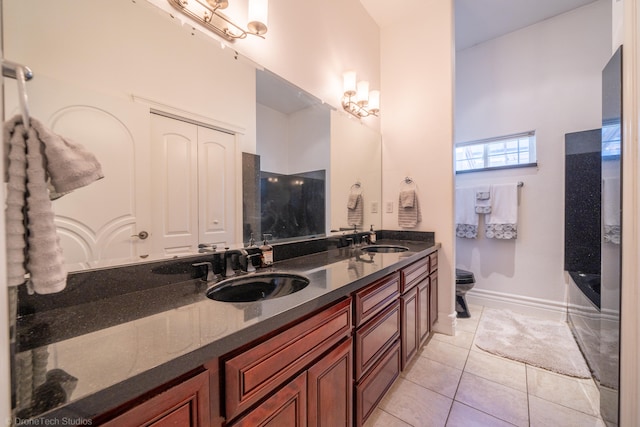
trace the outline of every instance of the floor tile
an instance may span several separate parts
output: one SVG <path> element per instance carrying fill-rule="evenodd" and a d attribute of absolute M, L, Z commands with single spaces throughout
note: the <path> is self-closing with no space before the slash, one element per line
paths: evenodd
<path fill-rule="evenodd" d="M 524 426 L 531 427 L 613 427 L 604 422 L 599 414 L 600 393 L 592 379 L 578 379 L 562 375 L 487 353 L 474 345 L 475 335 L 484 307 L 471 305 L 469 309 L 473 317 L 466 319 L 457 319 L 456 333 L 454 337 L 436 333 L 404 371 L 367 422 L 364 427 L 445 427 L 494 427 Z"/>
<path fill-rule="evenodd" d="M 425 357 L 416 357 L 400 376 L 421 386 L 448 397 L 453 398 L 455 394 L 462 374 L 462 370 L 451 367 Z"/>
<path fill-rule="evenodd" d="M 464 371 L 518 390 L 527 393 L 527 377 L 526 368 L 524 363 L 514 361 L 501 357 L 492 355 L 483 351 L 479 352 L 470 352 Z"/>
<path fill-rule="evenodd" d="M 459 402 L 454 402 L 447 422 L 446 427 L 511 427 L 514 425 L 505 421 L 504 421 L 491 416 L 476 409 L 470 407 Z"/>
<path fill-rule="evenodd" d="M 474 339 L 474 334 L 470 332 L 457 330 L 454 336 L 447 335 L 439 333 L 434 334 L 432 339 L 435 340 L 448 343 L 453 345 L 467 349 L 470 349 Z"/>
<path fill-rule="evenodd" d="M 412 427 L 411 425 L 404 422 L 398 418 L 380 409 L 375 409 L 374 411 L 367 420 L 364 425 L 364 427 Z"/>
<path fill-rule="evenodd" d="M 466 372 L 464 372 L 461 379 L 455 398 L 456 401 L 460 402 L 500 419 L 511 423 L 515 425 L 524 427 L 528 426 L 528 409 L 527 394 L 503 385 Z"/>
<path fill-rule="evenodd" d="M 552 425 L 566 427 L 604 427 L 605 425 L 601 419 L 545 400 L 535 396 L 529 395 L 529 402 L 531 427 L 547 427 Z"/>
<path fill-rule="evenodd" d="M 418 355 L 421 357 L 426 357 L 451 367 L 462 370 L 466 362 L 469 350 L 444 342 L 431 339 Z"/>
<path fill-rule="evenodd" d="M 527 365 L 527 381 L 529 394 L 557 404 L 595 416 L 599 417 L 599 395 L 598 390 L 592 380 L 572 378 Z"/>
<path fill-rule="evenodd" d="M 446 422 L 453 400 L 402 378 L 399 378 L 379 404 L 379 408 L 405 422 L 413 426 L 444 426 Z"/>

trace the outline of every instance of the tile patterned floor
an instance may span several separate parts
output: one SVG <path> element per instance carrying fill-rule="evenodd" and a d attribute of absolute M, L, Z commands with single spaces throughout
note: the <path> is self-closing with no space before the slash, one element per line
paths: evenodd
<path fill-rule="evenodd" d="M 568 377 L 490 354 L 481 350 L 473 344 L 476 329 L 482 314 L 482 306 L 471 306 L 472 317 L 468 319 L 458 319 L 456 336 L 436 334 L 408 367 L 383 399 L 364 427 L 478 427 L 482 426 L 565 427 L 605 427 L 599 415 L 599 392 L 593 381 Z"/>

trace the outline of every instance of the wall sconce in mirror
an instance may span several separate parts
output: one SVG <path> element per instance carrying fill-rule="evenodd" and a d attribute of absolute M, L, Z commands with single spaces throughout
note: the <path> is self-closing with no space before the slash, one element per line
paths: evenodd
<path fill-rule="evenodd" d="M 167 0 L 173 7 L 185 15 L 193 19 L 205 27 L 227 40 L 232 41 L 236 39 L 244 39 L 249 34 L 261 37 L 267 32 L 268 0 L 248 0 L 248 20 L 247 29 L 244 29 L 235 23 L 227 16 L 220 11 L 228 8 L 229 2 L 226 0 Z"/>
<path fill-rule="evenodd" d="M 343 84 L 344 92 L 342 100 L 342 107 L 348 112 L 359 118 L 370 116 L 370 115 L 377 116 L 379 112 L 380 102 L 380 92 L 377 90 L 369 91 L 369 81 L 361 81 L 357 82 L 355 71 L 348 71 L 343 74 Z"/>

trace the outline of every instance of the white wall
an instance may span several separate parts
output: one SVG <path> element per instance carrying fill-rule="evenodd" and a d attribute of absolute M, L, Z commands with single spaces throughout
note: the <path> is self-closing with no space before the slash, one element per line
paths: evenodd
<path fill-rule="evenodd" d="M 311 107 L 289 114 L 285 114 L 257 103 L 257 127 L 258 131 L 256 152 L 261 158 L 261 170 L 275 173 L 288 174 L 321 170 L 329 171 L 330 126 L 329 111 L 323 107 Z"/>
<path fill-rule="evenodd" d="M 415 5 L 419 10 L 396 23 L 381 29 L 381 73 L 382 79 L 381 94 L 381 129 L 383 140 L 383 209 L 387 202 L 393 202 L 394 213 L 383 213 L 383 229 L 399 229 L 397 218 L 397 201 L 401 181 L 408 175 L 417 183 L 423 220 L 415 230 L 420 231 L 434 231 L 436 240 L 443 245 L 439 255 L 439 318 L 436 330 L 451 334 L 455 323 L 454 293 L 455 289 L 453 272 L 454 258 L 453 217 L 453 83 L 454 50 L 453 43 L 453 0 L 426 0 Z"/>
<path fill-rule="evenodd" d="M 520 191 L 518 237 L 517 241 L 501 241 L 484 238 L 481 232 L 477 240 L 457 238 L 456 266 L 473 271 L 477 283 L 468 296 L 473 302 L 473 296 L 487 298 L 483 303 L 493 306 L 504 298 L 531 307 L 545 307 L 559 312 L 563 310 L 565 291 L 563 275 L 564 227 L 564 134 L 571 132 L 599 128 L 601 121 L 601 72 L 611 54 L 611 0 L 601 0 L 584 7 L 465 50 L 456 53 L 456 143 L 531 130 L 536 130 L 538 168 L 463 174 L 456 176 L 456 186 L 468 186 L 482 183 L 525 182 Z"/>

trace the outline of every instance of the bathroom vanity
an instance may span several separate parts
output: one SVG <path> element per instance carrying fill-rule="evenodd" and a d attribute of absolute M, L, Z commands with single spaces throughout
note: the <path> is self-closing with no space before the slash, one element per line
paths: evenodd
<path fill-rule="evenodd" d="M 194 273 L 189 260 L 155 263 L 128 268 L 157 272 L 156 281 L 182 280 L 153 287 L 141 275 L 137 291 L 47 310 L 33 302 L 34 314 L 23 316 L 19 329 L 24 337 L 17 356 L 47 348 L 49 369 L 62 369 L 77 379 L 77 387 L 68 402 L 31 416 L 41 419 L 74 419 L 115 426 L 134 425 L 198 425 L 229 426 L 279 425 L 362 425 L 403 369 L 431 333 L 437 314 L 437 251 L 440 246 L 431 239 L 419 241 L 380 239 L 379 243 L 400 243 L 410 250 L 398 253 L 366 253 L 357 248 L 337 247 L 286 260 L 278 256 L 287 252 L 305 253 L 321 241 L 298 242 L 295 249 L 275 246 L 276 262 L 272 271 L 285 271 L 307 276 L 311 283 L 302 290 L 280 298 L 248 303 L 225 303 L 205 298 L 206 284 L 201 279 L 181 276 Z M 38 325 L 46 324 L 47 333 L 36 338 Z M 123 277 L 135 278 L 131 272 L 118 272 Z M 58 302 L 71 297 L 60 294 Z M 90 279 L 84 278 L 83 286 L 89 286 Z"/>

